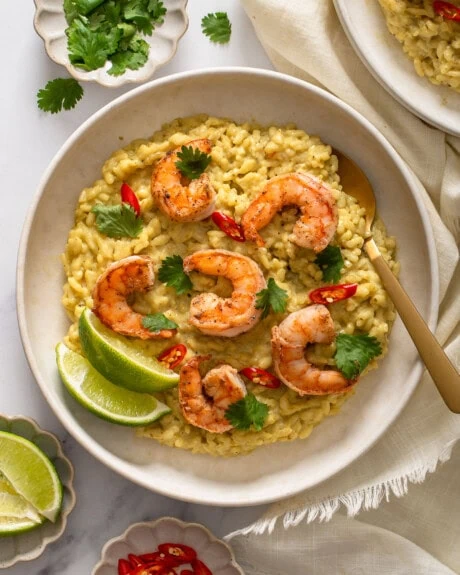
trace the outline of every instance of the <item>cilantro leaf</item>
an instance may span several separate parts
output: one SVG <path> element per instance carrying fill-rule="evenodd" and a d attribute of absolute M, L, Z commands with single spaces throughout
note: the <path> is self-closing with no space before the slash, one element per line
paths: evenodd
<path fill-rule="evenodd" d="M 170 330 L 178 328 L 178 324 L 173 321 L 168 319 L 164 314 L 160 313 L 150 314 L 143 317 L 142 322 L 143 327 L 147 329 L 152 332 L 158 332 L 164 329 L 170 329 Z"/>
<path fill-rule="evenodd" d="M 231 24 L 226 12 L 218 12 L 214 13 L 211 13 L 202 18 L 201 24 L 203 33 L 213 42 L 221 44 L 224 44 L 229 42 L 231 34 Z"/>
<path fill-rule="evenodd" d="M 136 70 L 142 67 L 147 61 L 147 57 L 143 54 L 134 52 L 130 50 L 117 52 L 110 58 L 112 65 L 108 71 L 109 75 L 118 76 L 124 73 L 128 69 Z"/>
<path fill-rule="evenodd" d="M 128 0 L 123 8 L 123 14 L 126 21 L 135 23 L 138 29 L 146 35 L 151 35 L 156 24 L 161 24 L 164 20 L 163 16 L 167 13 L 162 1 L 158 0 Z"/>
<path fill-rule="evenodd" d="M 162 24 L 164 21 L 164 16 L 167 11 L 164 4 L 161 0 L 149 0 L 148 3 L 147 9 L 152 19 L 158 24 Z"/>
<path fill-rule="evenodd" d="M 189 276 L 183 271 L 183 258 L 179 255 L 174 255 L 165 258 L 158 272 L 159 279 L 168 286 L 176 289 L 177 294 L 181 294 L 191 290 L 193 286 Z"/>
<path fill-rule="evenodd" d="M 334 283 L 338 283 L 341 275 L 341 270 L 344 264 L 340 248 L 336 246 L 327 246 L 324 250 L 318 253 L 314 263 L 315 263 L 320 267 L 323 272 L 323 281 L 330 281 Z"/>
<path fill-rule="evenodd" d="M 269 278 L 267 287 L 256 294 L 256 309 L 263 309 L 262 319 L 266 317 L 270 312 L 270 308 L 276 313 L 284 312 L 286 308 L 288 296 L 288 292 L 278 286 L 273 278 Z"/>
<path fill-rule="evenodd" d="M 64 12 L 67 23 L 67 24 L 71 24 L 74 19 L 78 17 L 79 13 L 76 4 L 75 0 L 64 0 L 63 4 Z"/>
<path fill-rule="evenodd" d="M 336 339 L 336 349 L 335 358 L 337 366 L 347 379 L 354 379 L 364 370 L 372 359 L 378 356 L 382 353 L 381 345 L 376 338 L 368 335 L 357 335 L 339 334 Z"/>
<path fill-rule="evenodd" d="M 122 33 L 118 28 L 112 28 L 104 31 L 92 30 L 80 19 L 75 19 L 66 31 L 68 39 L 68 44 L 69 58 L 72 64 L 85 70 L 93 70 L 103 66 L 109 55 L 116 52 Z"/>
<path fill-rule="evenodd" d="M 102 4 L 106 0 L 72 0 L 77 9 L 79 14 L 86 15 L 95 9 Z"/>
<path fill-rule="evenodd" d="M 237 429 L 248 430 L 252 424 L 258 432 L 262 429 L 268 413 L 268 407 L 265 403 L 258 401 L 255 395 L 248 393 L 245 397 L 229 406 L 225 413 L 226 419 Z"/>
<path fill-rule="evenodd" d="M 97 204 L 92 208 L 92 212 L 96 214 L 96 224 L 97 228 L 100 233 L 116 239 L 129 237 L 132 238 L 138 237 L 142 230 L 143 226 L 141 219 L 137 217 L 136 213 L 132 207 L 125 203 L 113 206 L 106 206 L 102 204 Z"/>
<path fill-rule="evenodd" d="M 72 78 L 58 78 L 48 81 L 45 87 L 37 92 L 37 102 L 38 106 L 41 110 L 56 113 L 63 109 L 68 110 L 72 109 L 83 96 L 83 89 L 76 79 Z"/>
<path fill-rule="evenodd" d="M 191 180 L 196 179 L 206 170 L 211 161 L 211 156 L 201 151 L 197 148 L 193 148 L 192 146 L 188 146 L 183 145 L 180 152 L 176 153 L 179 160 L 175 164 L 182 174 Z"/>

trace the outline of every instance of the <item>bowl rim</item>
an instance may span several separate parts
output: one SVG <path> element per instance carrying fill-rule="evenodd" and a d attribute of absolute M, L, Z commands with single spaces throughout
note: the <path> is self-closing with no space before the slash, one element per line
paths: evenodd
<path fill-rule="evenodd" d="M 88 78 L 86 72 L 77 68 L 73 66 L 68 58 L 65 62 L 57 58 L 50 49 L 50 42 L 53 38 L 44 35 L 39 31 L 38 20 L 40 9 L 45 0 L 34 0 L 35 10 L 33 21 L 33 26 L 36 33 L 42 40 L 44 44 L 46 54 L 53 62 L 65 68 L 71 77 L 75 78 L 78 82 L 94 82 L 107 88 L 116 89 L 124 85 L 143 83 L 149 81 L 158 69 L 166 65 L 173 59 L 177 52 L 179 42 L 188 30 L 190 22 L 187 10 L 188 0 L 181 0 L 185 3 L 177 10 L 182 14 L 184 24 L 183 31 L 172 39 L 173 46 L 171 51 L 167 58 L 158 63 L 147 75 L 142 75 L 143 66 L 135 72 L 139 72 L 139 78 L 125 78 L 123 74 L 117 77 L 118 81 L 109 83 L 100 78 Z"/>
<path fill-rule="evenodd" d="M 46 400 L 61 423 L 74 438 L 92 455 L 112 470 L 133 482 L 159 494 L 192 503 L 214 505 L 222 507 L 241 507 L 272 503 L 295 495 L 304 489 L 297 489 L 281 495 L 262 495 L 257 500 L 245 499 L 237 502 L 212 499 L 174 493 L 164 488 L 153 488 L 149 483 L 120 469 L 115 458 L 108 458 L 106 450 L 83 429 L 75 428 L 67 419 L 48 388 L 46 380 L 42 376 L 33 352 L 26 319 L 24 294 L 25 264 L 30 232 L 33 224 L 35 212 L 44 192 L 49 178 L 61 159 L 91 124 L 95 123 L 107 113 L 122 106 L 128 101 L 147 91 L 194 77 L 198 78 L 239 74 L 244 77 L 249 76 L 277 80 L 314 93 L 340 108 L 368 131 L 382 145 L 405 179 L 418 209 L 426 240 L 431 274 L 430 288 L 432 295 L 427 316 L 427 324 L 433 332 L 437 322 L 439 302 L 439 275 L 438 260 L 433 230 L 430 223 L 428 212 L 417 189 L 418 181 L 411 170 L 384 136 L 363 116 L 349 105 L 323 89 L 289 75 L 264 69 L 245 67 L 217 67 L 179 73 L 151 81 L 135 88 L 113 100 L 98 110 L 77 128 L 68 138 L 52 159 L 42 176 L 25 218 L 18 251 L 16 282 L 16 305 L 19 328 L 23 348 L 31 370 Z M 351 459 L 347 459 L 334 473 L 316 483 L 313 488 L 334 476 L 350 465 L 370 449 L 393 423 L 404 409 L 419 383 L 424 368 L 419 358 L 413 370 L 414 383 L 404 403 L 394 410 L 383 431 Z"/>
<path fill-rule="evenodd" d="M 121 534 L 110 539 L 104 544 L 101 550 L 101 555 L 100 559 L 91 572 L 91 575 L 96 575 L 98 569 L 104 566 L 106 559 L 106 555 L 111 545 L 117 542 L 125 541 L 128 536 L 137 528 L 144 527 L 151 529 L 166 521 L 175 524 L 184 530 L 189 527 L 197 528 L 206 533 L 212 543 L 217 542 L 227 549 L 230 555 L 230 564 L 237 569 L 240 574 L 245 575 L 237 561 L 233 549 L 228 543 L 215 535 L 204 525 L 196 522 L 188 522 L 178 518 L 170 516 L 164 516 L 154 520 L 138 522 L 131 525 Z"/>
<path fill-rule="evenodd" d="M 33 419 L 27 416 L 21 415 L 10 416 L 6 414 L 0 413 L 0 417 L 10 422 L 18 421 L 30 423 L 37 435 L 46 437 L 52 440 L 56 447 L 56 458 L 64 461 L 68 468 L 69 472 L 69 477 L 67 482 L 62 484 L 64 489 L 69 492 L 67 507 L 62 506 L 61 510 L 62 526 L 56 532 L 40 540 L 39 544 L 32 550 L 17 554 L 10 562 L 0 566 L 0 570 L 9 568 L 21 562 L 25 563 L 36 559 L 43 554 L 48 545 L 59 539 L 63 534 L 66 528 L 69 515 L 75 507 L 76 503 L 76 493 L 73 485 L 75 474 L 74 467 L 71 461 L 64 453 L 62 443 L 56 435 L 44 429 Z M 27 531 L 24 535 L 28 535 Z M 21 536 L 21 533 L 16 536 Z M 30 441 L 35 444 L 31 439 Z"/>

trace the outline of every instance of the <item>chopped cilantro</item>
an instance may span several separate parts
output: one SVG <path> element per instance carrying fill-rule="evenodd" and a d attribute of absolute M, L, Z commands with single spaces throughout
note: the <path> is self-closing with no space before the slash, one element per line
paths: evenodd
<path fill-rule="evenodd" d="M 179 326 L 173 321 L 168 319 L 164 314 L 160 313 L 150 314 L 143 317 L 142 322 L 143 327 L 147 329 L 152 332 L 158 332 L 165 329 L 171 330 L 176 328 Z"/>
<path fill-rule="evenodd" d="M 69 59 L 72 64 L 87 71 L 96 69 L 103 66 L 108 56 L 116 51 L 121 36 L 121 32 L 118 28 L 114 28 L 109 32 L 90 29 L 80 18 L 74 20 L 66 31 L 68 41 Z"/>
<path fill-rule="evenodd" d="M 217 12 L 215 13 L 211 13 L 202 18 L 201 24 L 203 33 L 213 42 L 221 44 L 224 44 L 229 42 L 231 34 L 231 23 L 226 12 Z"/>
<path fill-rule="evenodd" d="M 182 174 L 191 180 L 196 179 L 206 170 L 211 161 L 211 156 L 201 151 L 197 148 L 193 148 L 192 146 L 188 146 L 183 145 L 180 152 L 176 153 L 179 160 L 175 164 Z"/>
<path fill-rule="evenodd" d="M 340 279 L 341 271 L 344 264 L 340 248 L 336 246 L 327 246 L 324 250 L 318 253 L 315 262 L 319 266 L 323 272 L 323 281 L 330 281 L 337 284 Z"/>
<path fill-rule="evenodd" d="M 268 407 L 265 403 L 258 401 L 254 394 L 248 393 L 245 397 L 229 406 L 225 413 L 226 419 L 237 429 L 247 430 L 253 425 L 256 430 L 259 431 L 263 428 L 264 423 L 268 414 Z"/>
<path fill-rule="evenodd" d="M 124 49 L 123 43 L 120 43 L 121 50 L 111 56 L 112 67 L 108 71 L 108 73 L 115 76 L 123 74 L 127 68 L 134 70 L 141 68 L 146 62 L 148 58 L 149 45 L 146 41 L 142 39 L 136 34 L 127 45 L 127 49 Z"/>
<path fill-rule="evenodd" d="M 181 294 L 191 290 L 193 286 L 189 276 L 183 271 L 183 260 L 181 256 L 177 255 L 173 255 L 165 258 L 163 261 L 158 273 L 159 279 L 169 287 L 174 287 L 177 293 Z"/>
<path fill-rule="evenodd" d="M 68 26 L 66 30 L 69 59 L 73 65 L 88 71 L 102 67 L 108 59 L 113 62 L 109 72 L 113 75 L 123 74 L 128 69 L 137 69 L 143 66 L 148 58 L 149 44 L 137 34 L 141 33 L 147 35 L 151 35 L 156 25 L 163 24 L 166 8 L 161 0 L 64 0 L 64 10 Z"/>
<path fill-rule="evenodd" d="M 267 316 L 271 309 L 276 313 L 284 312 L 286 308 L 288 296 L 286 291 L 278 286 L 273 278 L 269 278 L 267 287 L 256 294 L 256 309 L 263 309 L 262 318 Z"/>
<path fill-rule="evenodd" d="M 368 335 L 357 335 L 339 334 L 336 339 L 336 349 L 335 358 L 337 366 L 347 379 L 354 379 L 364 370 L 372 359 L 378 356 L 382 353 L 381 345 L 376 338 Z"/>
<path fill-rule="evenodd" d="M 106 206 L 102 204 L 97 204 L 92 208 L 92 212 L 96 214 L 96 226 L 99 232 L 109 237 L 118 239 L 128 237 L 133 238 L 138 237 L 141 232 L 143 227 L 142 220 L 138 218 L 133 208 L 125 203 L 113 206 Z"/>
<path fill-rule="evenodd" d="M 48 82 L 45 87 L 37 92 L 37 102 L 38 106 L 41 110 L 56 113 L 63 109 L 68 110 L 72 109 L 83 96 L 83 89 L 79 83 L 74 78 L 57 78 Z"/>

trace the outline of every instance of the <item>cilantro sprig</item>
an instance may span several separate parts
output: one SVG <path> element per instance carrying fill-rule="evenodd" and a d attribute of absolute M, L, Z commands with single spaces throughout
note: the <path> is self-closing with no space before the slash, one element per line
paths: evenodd
<path fill-rule="evenodd" d="M 189 277 L 185 272 L 183 268 L 183 258 L 179 255 L 173 255 L 164 259 L 158 272 L 159 279 L 168 286 L 174 288 L 179 295 L 187 292 L 191 290 L 193 286 Z"/>
<path fill-rule="evenodd" d="M 372 359 L 378 356 L 383 352 L 380 344 L 376 338 L 368 335 L 357 335 L 339 334 L 336 339 L 336 349 L 335 358 L 337 366 L 347 379 L 354 379 L 365 369 Z"/>
<path fill-rule="evenodd" d="M 143 228 L 142 220 L 137 216 L 133 208 L 126 203 L 113 206 L 106 206 L 102 204 L 97 204 L 92 208 L 92 212 L 96 214 L 96 226 L 99 232 L 109 237 L 118 239 L 127 237 L 134 238 L 138 237 Z"/>
<path fill-rule="evenodd" d="M 160 313 L 154 314 L 149 314 L 143 317 L 142 322 L 143 327 L 147 329 L 152 332 L 158 332 L 162 330 L 172 330 L 178 328 L 178 324 L 175 322 L 167 318 L 164 314 Z"/>
<path fill-rule="evenodd" d="M 265 403 L 258 401 L 254 394 L 248 393 L 245 397 L 229 406 L 225 413 L 226 418 L 236 429 L 247 430 L 253 425 L 255 430 L 259 431 L 262 429 L 268 414 L 268 407 Z"/>
<path fill-rule="evenodd" d="M 336 246 L 327 246 L 324 250 L 318 253 L 315 262 L 323 272 L 323 281 L 330 281 L 334 283 L 338 283 L 340 279 L 341 273 L 344 263 L 340 248 Z"/>
<path fill-rule="evenodd" d="M 166 9 L 162 0 L 64 0 L 64 10 L 68 26 L 66 30 L 68 45 L 69 58 L 73 65 L 88 71 L 102 67 L 108 59 L 113 64 L 107 72 L 112 75 L 121 75 L 128 69 L 136 70 L 144 65 L 148 59 L 149 45 L 140 34 L 150 36 L 155 28 L 163 23 Z"/>
<path fill-rule="evenodd" d="M 269 278 L 266 288 L 260 291 L 256 294 L 256 303 L 255 308 L 263 310 L 262 315 L 262 319 L 266 317 L 272 309 L 276 313 L 280 313 L 285 311 L 287 305 L 288 295 L 287 291 L 278 286 L 273 278 Z"/>
<path fill-rule="evenodd" d="M 210 13 L 202 18 L 201 24 L 203 33 L 214 43 L 224 44 L 229 42 L 231 34 L 231 23 L 226 12 L 217 12 L 215 13 Z"/>
<path fill-rule="evenodd" d="M 67 110 L 72 109 L 83 96 L 84 91 L 80 84 L 74 78 L 56 78 L 48 82 L 45 87 L 37 92 L 37 103 L 39 108 L 44 111 L 51 112 L 52 114 L 60 112 L 62 109 Z"/>
<path fill-rule="evenodd" d="M 196 179 L 206 170 L 211 161 L 211 156 L 201 151 L 197 148 L 193 148 L 192 146 L 187 146 L 183 145 L 177 155 L 179 159 L 175 164 L 176 166 L 183 175 L 191 180 Z"/>

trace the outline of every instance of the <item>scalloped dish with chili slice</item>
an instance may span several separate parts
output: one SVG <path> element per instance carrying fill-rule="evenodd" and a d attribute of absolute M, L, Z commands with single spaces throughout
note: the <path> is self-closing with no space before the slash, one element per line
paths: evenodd
<path fill-rule="evenodd" d="M 359 389 L 361 379 L 387 352 L 389 335 L 396 311 L 363 249 L 365 234 L 364 209 L 341 189 L 337 161 L 329 145 L 291 125 L 269 127 L 200 115 L 171 121 L 147 140 L 137 140 L 117 151 L 102 165 L 102 177 L 81 193 L 62 259 L 67 277 L 62 302 L 72 322 L 64 344 L 74 352 L 82 354 L 105 379 L 136 392 L 150 392 L 165 407 L 152 423 L 138 428 L 139 434 L 170 446 L 216 456 L 235 456 L 274 442 L 306 438 L 324 418 L 337 412 L 346 399 Z M 395 238 L 388 236 L 381 220 L 375 220 L 373 237 L 394 273 L 398 273 Z M 123 363 L 104 362 L 104 353 L 110 345 L 139 364 L 139 373 L 123 373 Z M 89 321 L 116 344 L 101 344 L 96 353 L 80 325 Z M 146 377 L 148 362 L 157 362 L 165 372 L 158 381 Z"/>

